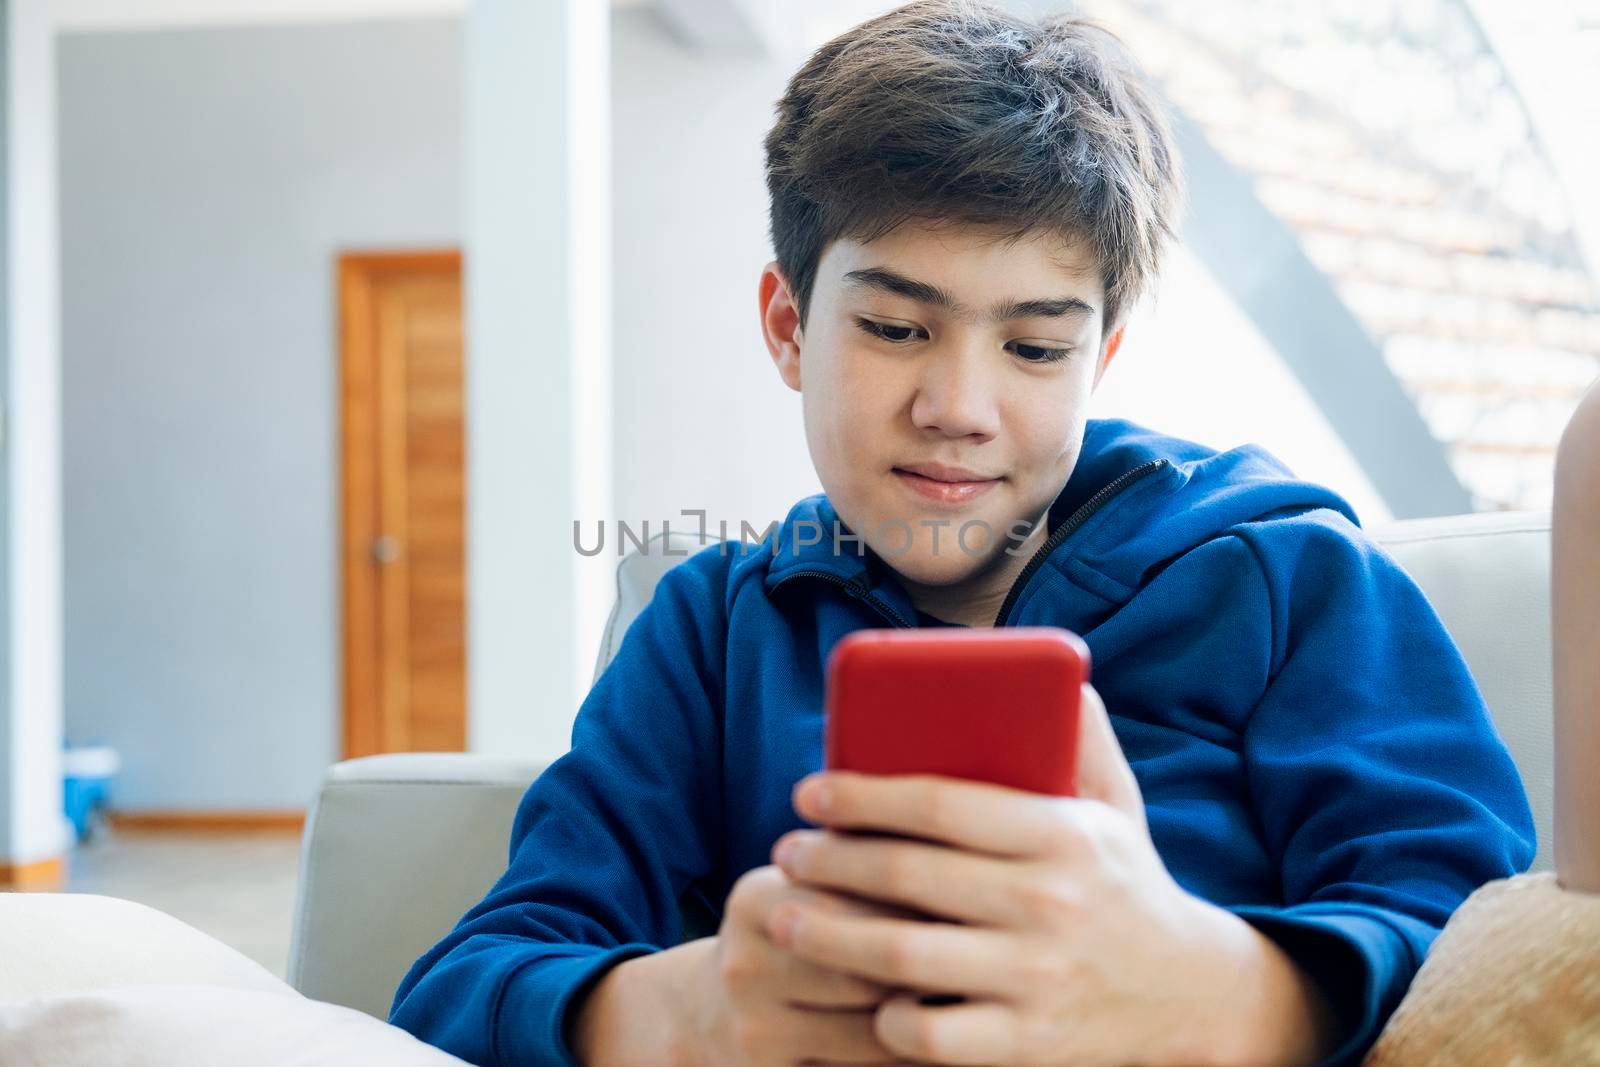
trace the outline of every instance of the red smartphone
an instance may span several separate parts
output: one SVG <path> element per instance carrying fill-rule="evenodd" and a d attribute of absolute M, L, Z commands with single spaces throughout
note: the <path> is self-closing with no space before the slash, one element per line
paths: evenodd
<path fill-rule="evenodd" d="M 970 779 L 1052 795 L 1075 796 L 1080 691 L 1090 672 L 1090 653 L 1082 638 L 1063 628 L 1041 626 L 967 629 L 871 629 L 852 632 L 837 643 L 829 658 L 826 689 L 825 767 L 874 774 L 933 774 Z"/>

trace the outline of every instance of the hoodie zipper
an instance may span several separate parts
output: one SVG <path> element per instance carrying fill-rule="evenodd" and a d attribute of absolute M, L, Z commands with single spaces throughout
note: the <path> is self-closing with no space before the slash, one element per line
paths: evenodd
<path fill-rule="evenodd" d="M 1169 464 L 1165 458 L 1150 461 L 1123 474 L 1097 492 L 1074 512 L 1064 523 L 1051 533 L 1044 545 L 1032 556 L 1011 587 L 995 619 L 994 627 L 1004 626 L 1010 613 L 1030 579 L 1054 550 L 1069 536 L 1110 500 L 1130 486 Z"/>
<path fill-rule="evenodd" d="M 851 596 L 860 600 L 872 607 L 887 620 L 900 628 L 916 628 L 891 605 L 870 593 L 858 579 L 847 580 L 827 571 L 812 569 L 796 571 L 783 577 L 773 587 L 774 592 L 787 582 L 797 578 L 813 578 L 840 586 Z"/>

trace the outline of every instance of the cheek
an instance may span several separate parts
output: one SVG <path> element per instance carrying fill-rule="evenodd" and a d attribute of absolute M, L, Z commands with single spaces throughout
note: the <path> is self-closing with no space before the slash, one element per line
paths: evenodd
<path fill-rule="evenodd" d="M 847 350 L 830 353 L 821 377 L 820 387 L 815 396 L 817 443 L 825 445 L 834 455 L 855 455 L 871 450 L 890 425 L 896 409 L 895 386 L 886 369 Z"/>
<path fill-rule="evenodd" d="M 861 465 L 862 454 L 869 450 L 876 424 L 872 399 L 852 373 L 853 362 L 849 351 L 828 343 L 816 343 L 803 353 L 802 404 L 807 442 L 813 463 L 830 493 L 847 492 L 854 475 Z M 818 342 L 830 340 L 819 337 Z"/>
<path fill-rule="evenodd" d="M 1054 469 L 1075 450 L 1081 440 L 1086 423 L 1087 411 L 1081 395 L 1074 391 L 1050 389 L 1034 391 L 1014 400 L 1010 406 L 1010 417 L 1007 421 L 1018 462 L 1032 468 L 1046 470 Z"/>

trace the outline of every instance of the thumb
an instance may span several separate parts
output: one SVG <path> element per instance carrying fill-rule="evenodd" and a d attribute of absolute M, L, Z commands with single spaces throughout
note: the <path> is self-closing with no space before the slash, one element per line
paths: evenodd
<path fill-rule="evenodd" d="M 1090 683 L 1084 682 L 1081 689 L 1078 742 L 1078 766 L 1077 785 L 1079 797 L 1102 801 L 1146 825 L 1141 791 L 1116 737 L 1102 698 Z"/>

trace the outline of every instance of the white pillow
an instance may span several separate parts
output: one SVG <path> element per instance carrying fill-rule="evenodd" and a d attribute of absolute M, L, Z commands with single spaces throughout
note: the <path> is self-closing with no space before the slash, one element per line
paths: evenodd
<path fill-rule="evenodd" d="M 297 993 L 205 985 L 141 985 L 0 1002 L 0 1063 L 15 1067 L 348 1067 L 370 1064 L 386 1067 L 458 1067 L 466 1062 L 425 1044 L 407 1032 L 353 1009 L 306 998 Z"/>
<path fill-rule="evenodd" d="M 0 893 L 0 982 L 0 1001 L 91 991 L 98 988 L 154 984 L 210 985 L 291 994 L 292 988 L 260 964 L 213 937 L 157 909 L 125 899 L 83 893 Z"/>
<path fill-rule="evenodd" d="M 218 940 L 161 911 L 123 899 L 89 894 L 0 892 L 0 1063 L 8 1067 L 159 1067 L 313 1067 L 369 1064 L 402 1067 L 442 1067 L 463 1063 L 383 1021 L 356 1010 L 304 997 L 267 969 Z"/>

